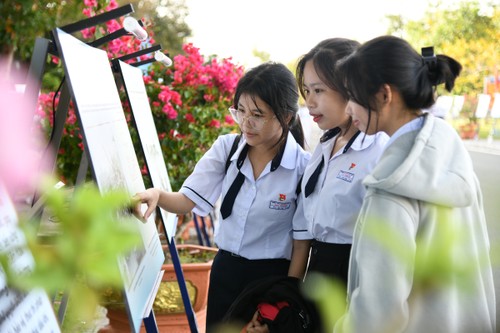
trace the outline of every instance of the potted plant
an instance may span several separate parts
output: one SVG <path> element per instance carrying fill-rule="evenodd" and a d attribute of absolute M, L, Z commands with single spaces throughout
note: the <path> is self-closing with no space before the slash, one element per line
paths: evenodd
<path fill-rule="evenodd" d="M 470 122 L 463 124 L 459 126 L 459 134 L 462 139 L 476 139 L 478 134 L 478 126 L 477 122 L 473 121 L 470 121 Z"/>
<path fill-rule="evenodd" d="M 478 120 L 475 115 L 475 111 L 474 107 L 476 102 L 466 95 L 465 98 L 464 105 L 460 114 L 461 118 L 456 128 L 459 134 L 462 139 L 476 139 L 478 135 L 479 131 L 479 127 Z"/>
<path fill-rule="evenodd" d="M 195 313 L 198 326 L 202 333 L 205 326 L 206 310 L 210 272 L 213 259 L 218 249 L 192 244 L 180 244 L 176 246 L 181 263 L 183 273 L 192 306 Z M 190 333 L 190 329 L 179 288 L 175 270 L 168 251 L 168 247 L 164 246 L 166 257 L 165 263 L 162 267 L 164 274 L 153 305 L 157 326 L 160 331 L 182 333 Z M 111 324 L 98 332 L 103 333 L 112 332 L 117 333 L 130 331 L 130 327 L 121 296 L 113 291 L 108 291 L 106 295 L 107 299 L 107 315 Z M 141 332 L 146 332 L 142 325 Z"/>

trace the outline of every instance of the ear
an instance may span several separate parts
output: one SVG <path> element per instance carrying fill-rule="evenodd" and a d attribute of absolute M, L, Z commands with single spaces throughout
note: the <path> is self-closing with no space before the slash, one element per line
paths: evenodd
<path fill-rule="evenodd" d="M 378 102 L 382 105 L 384 105 L 388 104 L 392 101 L 393 97 L 392 89 L 391 89 L 390 85 L 386 84 L 383 84 L 380 88 L 376 95 L 376 98 Z"/>

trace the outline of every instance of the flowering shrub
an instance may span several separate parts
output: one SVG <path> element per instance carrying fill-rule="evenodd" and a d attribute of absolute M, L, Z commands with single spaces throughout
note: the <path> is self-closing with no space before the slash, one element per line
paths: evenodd
<path fill-rule="evenodd" d="M 160 63 L 153 63 L 146 69 L 143 77 L 173 190 L 178 190 L 185 179 L 192 171 L 197 160 L 207 151 L 218 136 L 235 130 L 236 126 L 227 110 L 231 103 L 237 82 L 243 73 L 243 67 L 233 64 L 230 59 L 219 59 L 215 56 L 206 58 L 200 54 L 199 49 L 187 43 L 183 48 L 185 54 L 176 55 L 173 59 L 173 68 L 166 68 Z M 73 107 L 70 107 L 58 155 L 57 170 L 65 182 L 71 183 L 75 180 L 83 148 L 82 139 Z M 107 43 L 106 50 L 110 58 L 114 58 L 137 51 L 142 46 L 141 42 L 131 36 L 125 36 Z M 38 111 L 42 126 L 48 134 L 52 128 L 52 104 L 54 92 L 40 94 Z M 120 29 L 122 25 L 115 20 L 106 23 L 106 27 L 85 29 L 81 34 L 84 39 L 90 40 Z M 86 0 L 84 14 L 90 16 L 103 11 L 104 6 L 97 1 Z M 127 120 L 131 120 L 130 111 L 123 91 L 121 91 L 123 105 Z M 136 133 L 131 126 L 131 135 L 138 150 L 139 146 Z M 147 173 L 142 154 L 138 154 L 143 173 Z M 109 10 L 117 7 L 116 2 L 112 0 L 105 9 Z M 153 45 L 154 39 L 150 37 L 148 43 Z M 137 60 L 143 60 L 150 55 Z M 56 105 L 59 98 L 55 98 Z"/>

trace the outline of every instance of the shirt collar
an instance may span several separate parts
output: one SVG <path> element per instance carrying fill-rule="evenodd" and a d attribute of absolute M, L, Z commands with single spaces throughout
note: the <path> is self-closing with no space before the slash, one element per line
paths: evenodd
<path fill-rule="evenodd" d="M 289 132 L 288 134 L 284 152 L 281 161 L 280 165 L 287 169 L 293 169 L 296 167 L 298 150 L 301 149 L 300 145 L 296 141 L 292 134 Z M 243 136 L 238 148 L 231 158 L 231 161 L 236 160 L 239 156 L 241 152 L 246 144 L 246 140 Z"/>
<path fill-rule="evenodd" d="M 369 147 L 375 140 L 376 135 L 366 135 L 365 133 L 361 132 L 357 137 L 352 144 L 350 148 L 354 150 L 359 151 L 363 150 Z M 331 139 L 335 138 L 335 134 L 334 136 L 329 137 L 326 141 L 320 142 L 323 146 L 323 149 L 329 152 L 331 151 L 333 144 L 334 141 Z"/>
<path fill-rule="evenodd" d="M 397 138 L 409 132 L 421 129 L 423 125 L 425 117 L 418 117 L 405 124 L 396 131 L 390 138 L 385 147 L 386 148 L 392 144 Z"/>

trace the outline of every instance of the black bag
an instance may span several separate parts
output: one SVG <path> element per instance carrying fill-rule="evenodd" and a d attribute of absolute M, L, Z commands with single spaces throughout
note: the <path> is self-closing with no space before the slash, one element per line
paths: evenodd
<path fill-rule="evenodd" d="M 261 303 L 265 303 L 276 306 L 277 313 L 273 320 L 270 318 L 261 317 L 261 323 L 266 323 L 271 333 L 311 333 L 316 332 L 316 324 L 318 319 L 311 303 L 303 297 L 300 291 L 300 286 L 302 283 L 299 279 L 291 277 L 271 277 L 256 281 L 245 288 L 244 290 L 233 303 L 224 317 L 224 322 L 229 323 L 249 323 Z"/>

